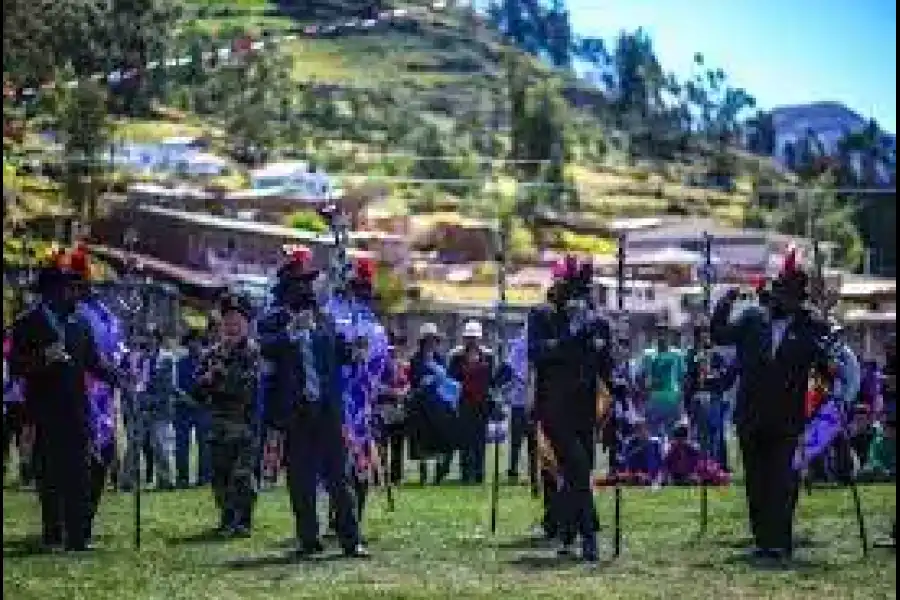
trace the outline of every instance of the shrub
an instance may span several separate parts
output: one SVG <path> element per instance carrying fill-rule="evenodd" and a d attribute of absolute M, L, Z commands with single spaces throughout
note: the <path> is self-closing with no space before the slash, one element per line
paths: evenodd
<path fill-rule="evenodd" d="M 285 217 L 285 225 L 298 230 L 316 233 L 322 233 L 328 231 L 328 225 L 324 218 L 315 212 L 310 210 L 299 210 Z"/>

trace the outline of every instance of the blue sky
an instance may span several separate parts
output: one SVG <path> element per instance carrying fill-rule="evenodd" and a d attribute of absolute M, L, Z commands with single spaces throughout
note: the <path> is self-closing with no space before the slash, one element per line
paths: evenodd
<path fill-rule="evenodd" d="M 663 67 L 683 77 L 690 74 L 694 52 L 704 53 L 707 65 L 724 68 L 733 85 L 742 87 L 755 96 L 761 108 L 826 100 L 840 101 L 867 118 L 874 117 L 887 131 L 896 132 L 896 0 L 568 0 L 572 23 L 578 33 L 611 39 L 622 29 L 633 30 L 640 26 L 650 34 Z"/>

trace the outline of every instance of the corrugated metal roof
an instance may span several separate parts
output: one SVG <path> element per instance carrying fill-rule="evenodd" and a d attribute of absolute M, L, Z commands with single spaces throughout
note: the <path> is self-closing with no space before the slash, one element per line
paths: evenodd
<path fill-rule="evenodd" d="M 323 235 L 270 223 L 254 221 L 247 221 L 205 213 L 191 212 L 145 204 L 139 206 L 138 210 L 142 212 L 164 216 L 198 225 L 246 233 L 280 237 L 286 239 L 323 244 L 330 244 L 334 241 L 332 235 Z M 358 241 L 375 240 L 400 242 L 404 240 L 404 236 L 379 232 L 357 231 L 349 233 L 350 241 Z"/>

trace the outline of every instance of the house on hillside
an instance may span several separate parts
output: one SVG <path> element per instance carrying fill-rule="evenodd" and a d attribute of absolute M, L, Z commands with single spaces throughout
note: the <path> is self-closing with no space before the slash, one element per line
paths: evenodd
<path fill-rule="evenodd" d="M 270 275 L 283 259 L 285 245 L 298 244 L 311 248 L 314 262 L 321 266 L 327 264 L 329 249 L 333 244 L 333 237 L 273 224 L 202 213 L 192 212 L 154 205 L 120 207 L 92 227 L 92 240 L 96 243 L 112 247 L 120 246 L 124 231 L 131 226 L 139 233 L 139 246 L 136 251 L 172 265 L 188 268 L 200 273 L 216 273 L 224 269 L 234 273 Z M 375 232 L 355 231 L 350 234 L 351 254 L 361 251 L 371 251 L 380 261 L 396 265 L 408 258 L 406 238 Z"/>
<path fill-rule="evenodd" d="M 493 260 L 496 252 L 496 235 L 492 226 L 487 222 L 481 220 L 464 218 L 454 214 L 445 218 L 436 218 L 426 223 L 416 219 L 411 226 L 411 243 L 413 248 L 420 251 L 435 251 L 437 260 L 446 263 L 476 263 Z"/>
<path fill-rule="evenodd" d="M 342 197 L 342 191 L 330 177 L 323 171 L 316 169 L 310 170 L 308 163 L 301 161 L 288 161 L 268 164 L 250 172 L 250 188 L 255 191 L 269 191 L 278 190 L 279 194 L 298 196 L 310 201 L 316 201 L 322 203 L 338 200 Z"/>
<path fill-rule="evenodd" d="M 203 177 L 229 176 L 237 170 L 229 160 L 210 153 L 206 150 L 205 141 L 200 138 L 188 137 L 167 138 L 158 143 L 121 143 L 113 146 L 100 157 L 102 161 L 126 170 L 142 172 L 168 173 L 175 175 Z"/>
<path fill-rule="evenodd" d="M 632 232 L 627 235 L 627 253 L 659 251 L 675 248 L 697 253 L 704 252 L 704 232 L 712 236 L 712 253 L 716 262 L 739 278 L 766 274 L 792 244 L 805 253 L 811 253 L 813 244 L 807 239 L 781 234 L 768 230 L 734 228 L 721 225 L 710 219 L 685 219 L 677 221 L 669 221 L 662 225 Z M 834 246 L 823 242 L 820 247 L 826 254 L 826 265 L 830 262 L 827 255 Z"/>

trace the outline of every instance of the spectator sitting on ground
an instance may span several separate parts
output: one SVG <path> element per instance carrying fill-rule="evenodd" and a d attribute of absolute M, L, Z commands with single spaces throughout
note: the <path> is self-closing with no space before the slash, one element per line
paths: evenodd
<path fill-rule="evenodd" d="M 662 463 L 662 443 L 657 437 L 651 437 L 648 425 L 645 418 L 640 416 L 635 418 L 634 427 L 634 436 L 626 445 L 623 460 L 623 470 L 619 473 L 620 478 L 624 483 L 633 484 L 642 484 L 647 485 L 660 482 Z"/>
<path fill-rule="evenodd" d="M 666 482 L 675 485 L 686 485 L 699 483 L 699 467 L 703 457 L 700 447 L 695 443 L 689 440 L 689 424 L 685 421 L 680 421 L 674 429 L 671 442 L 666 453 L 663 466 Z"/>

